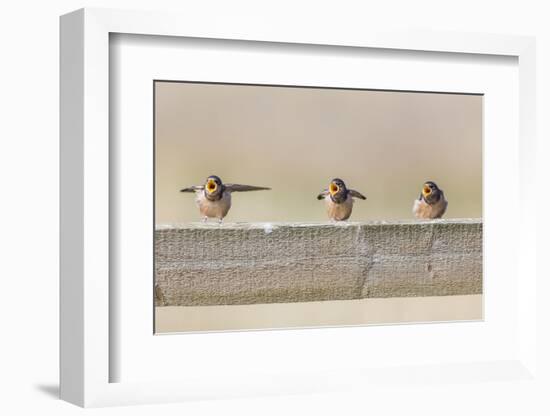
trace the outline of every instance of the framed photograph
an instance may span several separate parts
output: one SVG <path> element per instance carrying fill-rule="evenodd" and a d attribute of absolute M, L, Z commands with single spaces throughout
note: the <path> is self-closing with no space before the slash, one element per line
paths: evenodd
<path fill-rule="evenodd" d="M 258 329 L 427 321 L 482 319 L 482 94 L 388 91 L 326 87 L 235 84 L 154 80 L 155 227 L 155 333 L 198 331 Z M 259 181 L 267 186 L 225 183 L 228 176 Z M 195 181 L 199 185 L 181 186 L 182 180 Z"/>
<path fill-rule="evenodd" d="M 155 13 L 84 9 L 61 17 L 61 397 L 82 407 L 342 390 L 373 389 L 386 382 L 413 383 L 434 379 L 471 382 L 534 379 L 535 318 L 534 217 L 525 214 L 534 184 L 534 40 L 526 37 L 467 34 L 382 33 L 365 31 L 359 35 L 304 34 L 269 26 L 243 26 L 235 33 L 231 24 L 204 27 L 189 17 Z"/>

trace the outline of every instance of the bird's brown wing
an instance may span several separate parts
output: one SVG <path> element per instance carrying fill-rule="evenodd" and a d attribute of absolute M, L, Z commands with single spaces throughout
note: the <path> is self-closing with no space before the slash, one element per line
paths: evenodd
<path fill-rule="evenodd" d="M 352 197 L 358 198 L 364 200 L 366 200 L 366 197 L 359 192 L 355 190 L 351 189 L 349 189 L 349 192 Z"/>
<path fill-rule="evenodd" d="M 321 200 L 325 198 L 329 193 L 327 189 L 326 189 L 322 191 L 317 197 L 318 200 Z"/>
<path fill-rule="evenodd" d="M 204 186 L 195 186 L 196 185 L 186 188 L 180 190 L 180 192 L 194 192 L 204 190 Z"/>
<path fill-rule="evenodd" d="M 271 190 L 271 188 L 267 187 L 253 186 L 249 185 L 235 184 L 224 184 L 225 191 L 226 190 L 230 192 L 246 192 L 250 191 L 267 190 Z"/>

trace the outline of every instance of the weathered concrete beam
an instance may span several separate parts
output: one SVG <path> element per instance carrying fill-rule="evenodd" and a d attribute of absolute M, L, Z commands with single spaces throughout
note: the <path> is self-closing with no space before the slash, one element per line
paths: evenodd
<path fill-rule="evenodd" d="M 277 223 L 273 224 L 189 224 L 178 226 L 159 226 L 155 233 L 156 306 L 226 305 L 397 297 L 478 294 L 482 292 L 482 223 L 480 219 L 324 224 Z"/>

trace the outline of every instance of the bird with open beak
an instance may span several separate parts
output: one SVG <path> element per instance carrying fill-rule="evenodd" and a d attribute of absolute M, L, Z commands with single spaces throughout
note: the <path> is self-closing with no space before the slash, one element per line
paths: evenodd
<path fill-rule="evenodd" d="M 335 221 L 346 221 L 351 215 L 353 206 L 354 198 L 358 198 L 364 200 L 367 198 L 357 191 L 352 189 L 347 188 L 343 180 L 336 178 L 329 183 L 329 188 L 322 191 L 317 197 L 318 200 L 324 200 L 325 202 L 327 213 L 330 220 Z"/>
<path fill-rule="evenodd" d="M 413 208 L 413 213 L 416 218 L 421 219 L 434 219 L 441 218 L 444 214 L 447 208 L 448 203 L 442 190 L 432 181 L 426 181 L 424 184 L 419 198 L 414 201 Z"/>
<path fill-rule="evenodd" d="M 233 184 L 224 184 L 220 178 L 215 175 L 211 175 L 206 180 L 204 185 L 196 185 L 183 189 L 179 192 L 194 192 L 196 196 L 196 203 L 205 223 L 209 218 L 217 218 L 220 224 L 228 213 L 231 207 L 231 196 L 232 192 L 242 192 L 264 190 L 269 190 L 272 188 L 247 185 Z"/>

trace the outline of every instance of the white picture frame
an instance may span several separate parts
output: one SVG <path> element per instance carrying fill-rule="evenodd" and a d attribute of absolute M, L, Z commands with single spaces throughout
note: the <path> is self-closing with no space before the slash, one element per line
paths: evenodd
<path fill-rule="evenodd" d="M 337 367 L 324 378 L 313 372 L 295 374 L 283 371 L 276 375 L 236 377 L 235 373 L 222 372 L 214 377 L 203 375 L 175 381 L 113 381 L 112 367 L 121 357 L 110 347 L 113 334 L 110 312 L 115 310 L 109 278 L 114 262 L 109 253 L 110 227 L 116 219 L 110 216 L 110 174 L 115 168 L 109 154 L 110 118 L 109 38 L 112 33 L 249 41 L 364 48 L 510 56 L 518 58 L 519 76 L 519 142 L 518 177 L 519 191 L 517 242 L 511 249 L 517 260 L 516 276 L 521 271 L 517 294 L 517 331 L 511 327 L 518 345 L 494 361 L 422 365 L 420 360 L 414 376 L 421 379 L 433 379 L 434 373 L 451 382 L 457 379 L 478 382 L 484 378 L 514 380 L 536 379 L 536 366 L 535 241 L 536 217 L 524 214 L 533 197 L 535 125 L 535 40 L 528 37 L 455 33 L 411 33 L 364 31 L 352 34 L 304 33 L 261 22 L 251 22 L 247 25 L 224 21 L 205 27 L 190 16 L 158 13 L 93 9 L 83 9 L 61 17 L 61 358 L 61 398 L 81 406 L 98 406 L 192 400 L 196 398 L 232 397 L 341 390 L 391 381 L 405 383 L 410 382 L 410 370 L 385 367 L 365 373 L 361 368 Z M 266 333 L 249 333 L 232 339 L 235 349 L 242 342 L 261 337 Z M 482 377 L 473 376 L 480 371 L 485 372 Z"/>

